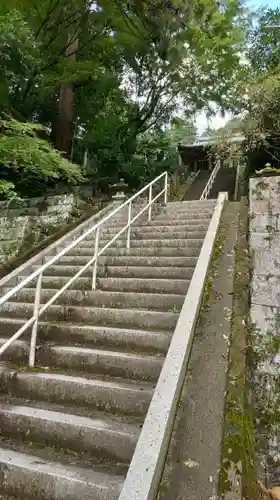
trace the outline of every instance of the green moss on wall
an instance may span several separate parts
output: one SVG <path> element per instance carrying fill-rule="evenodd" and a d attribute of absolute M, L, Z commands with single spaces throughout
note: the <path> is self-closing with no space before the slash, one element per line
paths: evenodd
<path fill-rule="evenodd" d="M 249 305 L 250 264 L 247 239 L 248 221 L 248 210 L 247 203 L 242 199 L 238 227 L 238 236 L 235 251 L 235 267 L 234 286 L 233 309 L 231 327 L 231 334 L 229 354 L 229 365 L 227 386 L 224 433 L 222 452 L 222 465 L 220 473 L 220 493 L 221 499 L 228 500 L 234 492 L 237 498 L 249 500 L 257 500 L 259 495 L 257 486 L 256 449 L 254 419 L 250 403 L 250 389 L 248 373 L 248 361 L 250 340 Z"/>

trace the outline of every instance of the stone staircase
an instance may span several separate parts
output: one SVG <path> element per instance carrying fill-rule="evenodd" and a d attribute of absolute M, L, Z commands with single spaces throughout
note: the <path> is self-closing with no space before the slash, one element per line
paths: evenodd
<path fill-rule="evenodd" d="M 0 452 L 1 494 L 6 498 L 53 500 L 117 500 L 121 490 L 179 315 L 215 205 L 215 200 L 167 203 L 148 223 L 146 213 L 138 225 L 132 228 L 130 252 L 125 249 L 125 237 L 120 237 L 99 261 L 97 291 L 91 291 L 91 268 L 46 311 L 39 324 L 36 368 L 30 369 L 27 363 L 30 339 L 30 333 L 14 343 L 4 355 L 0 365 L 1 387 L 0 419 L 1 433 Z M 89 237 L 44 272 L 40 303 L 46 302 L 93 255 L 94 241 Z M 23 289 L 0 309 L 0 346 L 33 314 L 35 288 L 35 284 Z M 125 213 L 103 230 L 101 241 L 104 245 L 127 223 Z"/>
<path fill-rule="evenodd" d="M 199 200 L 206 185 L 209 179 L 211 174 L 211 170 L 201 170 L 193 182 L 187 190 L 183 198 L 184 201 L 195 200 Z"/>

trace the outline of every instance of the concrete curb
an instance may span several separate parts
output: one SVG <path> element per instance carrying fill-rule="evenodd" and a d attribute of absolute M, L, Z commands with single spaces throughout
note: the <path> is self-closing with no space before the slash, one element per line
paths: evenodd
<path fill-rule="evenodd" d="M 250 385 L 248 381 L 250 350 L 248 346 L 250 342 L 249 304 L 250 264 L 247 235 L 248 227 L 248 208 L 245 198 L 242 198 L 239 204 L 239 212 L 234 254 L 235 262 L 233 281 L 232 307 L 230 340 L 228 362 L 227 386 L 224 427 L 219 486 L 219 498 L 223 500 L 229 498 L 236 500 L 249 499 L 259 499 L 259 494 L 257 486 L 256 461 L 256 447 L 253 424 L 253 409 L 251 404 Z"/>
<path fill-rule="evenodd" d="M 210 223 L 199 257 L 172 339 L 148 412 L 120 495 L 119 500 L 154 500 L 156 496 L 165 461 L 167 451 L 172 431 L 177 408 L 177 403 L 180 395 L 192 344 L 196 322 L 199 312 L 204 290 L 205 280 L 211 261 L 215 240 L 218 230 L 221 216 L 225 202 L 228 198 L 227 193 L 220 193 Z"/>

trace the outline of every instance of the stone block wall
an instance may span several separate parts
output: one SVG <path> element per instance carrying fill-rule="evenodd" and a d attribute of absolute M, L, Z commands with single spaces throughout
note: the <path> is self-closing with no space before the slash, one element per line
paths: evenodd
<path fill-rule="evenodd" d="M 249 191 L 250 195 L 250 232 L 249 237 L 252 268 L 251 285 L 251 306 L 252 340 L 255 363 L 254 377 L 255 381 L 255 406 L 257 410 L 256 420 L 259 425 L 259 441 L 261 445 L 261 456 L 262 472 L 269 485 L 280 484 L 280 334 L 280 176 L 274 177 L 260 177 L 250 179 Z"/>
<path fill-rule="evenodd" d="M 42 198 L 31 198 L 17 201 L 7 202 L 0 202 L 0 263 L 4 263 L 23 252 L 33 245 L 35 245 L 43 238 L 52 234 L 63 225 L 78 217 L 89 205 L 73 194 L 69 194 Z"/>

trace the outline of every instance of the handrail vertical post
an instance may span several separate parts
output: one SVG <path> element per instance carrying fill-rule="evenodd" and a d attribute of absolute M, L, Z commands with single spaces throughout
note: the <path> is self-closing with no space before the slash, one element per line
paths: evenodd
<path fill-rule="evenodd" d="M 99 243 L 100 235 L 100 227 L 98 227 L 95 234 L 95 241 L 94 256 L 95 260 L 93 266 L 92 285 L 92 290 L 96 290 L 96 280 L 97 276 L 98 260 Z"/>
<path fill-rule="evenodd" d="M 128 224 L 127 235 L 126 246 L 127 250 L 130 250 L 130 246 L 131 230 L 131 225 L 132 207 L 132 202 L 130 202 L 128 206 Z"/>
<path fill-rule="evenodd" d="M 164 204 L 167 204 L 168 188 L 168 175 L 166 171 L 165 173 L 165 183 L 164 190 L 165 188 L 164 195 Z"/>
<path fill-rule="evenodd" d="M 32 328 L 30 345 L 29 358 L 29 365 L 30 367 L 34 367 L 35 362 L 36 350 L 37 334 L 38 326 L 38 322 L 40 303 L 41 290 L 42 282 L 42 274 L 44 273 L 40 273 L 37 280 L 35 295 L 34 306 L 33 314 L 35 318 L 35 320 Z"/>
<path fill-rule="evenodd" d="M 148 215 L 148 219 L 149 223 L 151 221 L 152 209 L 152 185 L 150 185 L 149 190 L 149 202 Z"/>

